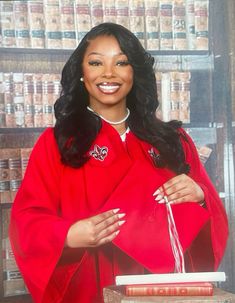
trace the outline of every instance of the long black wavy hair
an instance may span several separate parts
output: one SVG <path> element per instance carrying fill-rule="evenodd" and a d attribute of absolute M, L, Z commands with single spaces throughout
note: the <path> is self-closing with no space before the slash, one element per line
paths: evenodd
<path fill-rule="evenodd" d="M 168 167 L 178 174 L 189 172 L 189 166 L 185 161 L 185 157 L 180 138 L 181 134 L 178 129 L 181 127 L 181 122 L 176 120 L 168 122 L 164 122 L 158 119 L 155 113 L 159 103 L 157 97 L 156 82 L 154 70 L 154 58 L 148 53 L 144 49 L 136 36 L 123 26 L 112 23 L 102 23 L 91 29 L 84 37 L 63 68 L 61 81 L 62 89 L 61 95 L 55 104 L 55 113 L 56 121 L 54 132 L 63 163 L 72 167 L 79 168 L 89 160 L 87 153 L 100 130 L 102 123 L 99 117 L 87 109 L 89 102 L 89 96 L 84 85 L 80 80 L 83 74 L 82 65 L 84 55 L 90 41 L 99 36 L 111 36 L 115 37 L 133 69 L 134 75 L 133 86 L 127 97 L 127 106 L 130 110 L 130 115 L 128 119 L 128 125 L 132 132 L 139 138 L 149 143 L 158 149 L 160 156 L 155 158 L 155 164 L 159 167 Z"/>

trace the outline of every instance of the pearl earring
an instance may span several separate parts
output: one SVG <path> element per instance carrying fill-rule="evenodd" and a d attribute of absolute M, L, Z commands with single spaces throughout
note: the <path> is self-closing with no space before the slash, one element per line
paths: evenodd
<path fill-rule="evenodd" d="M 83 76 L 82 78 L 81 76 L 80 81 L 83 82 L 84 80 Z"/>

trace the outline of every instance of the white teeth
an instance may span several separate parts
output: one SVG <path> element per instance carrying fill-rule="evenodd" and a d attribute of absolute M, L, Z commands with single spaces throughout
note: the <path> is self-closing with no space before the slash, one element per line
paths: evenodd
<path fill-rule="evenodd" d="M 110 86 L 104 85 L 106 86 L 100 85 L 98 86 L 103 90 L 113 90 L 119 88 L 119 86 Z"/>

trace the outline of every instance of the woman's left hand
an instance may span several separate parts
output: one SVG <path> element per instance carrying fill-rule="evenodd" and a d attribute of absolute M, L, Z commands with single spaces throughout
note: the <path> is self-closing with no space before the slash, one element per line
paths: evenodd
<path fill-rule="evenodd" d="M 156 190 L 154 194 L 152 194 L 156 197 L 155 200 L 159 203 L 165 203 L 166 201 L 163 196 L 167 197 L 167 201 L 175 204 L 189 201 L 192 202 L 196 202 L 201 203 L 204 199 L 204 193 L 200 186 L 191 178 L 185 174 L 181 174 L 174 177 L 169 180 Z"/>

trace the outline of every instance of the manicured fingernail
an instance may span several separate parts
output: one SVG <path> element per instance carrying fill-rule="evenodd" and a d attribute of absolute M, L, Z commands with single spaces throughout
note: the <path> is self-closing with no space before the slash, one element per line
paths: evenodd
<path fill-rule="evenodd" d="M 116 213 L 121 210 L 119 209 L 121 208 L 116 208 L 118 209 L 113 209 L 113 212 Z"/>
<path fill-rule="evenodd" d="M 156 202 L 160 203 L 158 204 L 162 204 L 166 203 L 165 199 L 162 199 Z M 156 200 L 156 199 L 155 198 L 155 200 Z"/>
<path fill-rule="evenodd" d="M 120 227 L 122 225 L 127 221 L 124 220 L 123 221 L 119 221 L 118 223 Z"/>
<path fill-rule="evenodd" d="M 155 197 L 155 200 L 162 200 L 163 198 L 163 196 L 159 194 Z"/>
<path fill-rule="evenodd" d="M 116 233 L 116 236 L 119 234 L 120 230 L 119 229 Z"/>
<path fill-rule="evenodd" d="M 126 214 L 124 213 L 120 214 L 118 214 L 118 218 L 120 219 L 124 217 Z"/>
<path fill-rule="evenodd" d="M 160 190 L 158 189 L 154 192 L 153 196 L 160 194 Z"/>

